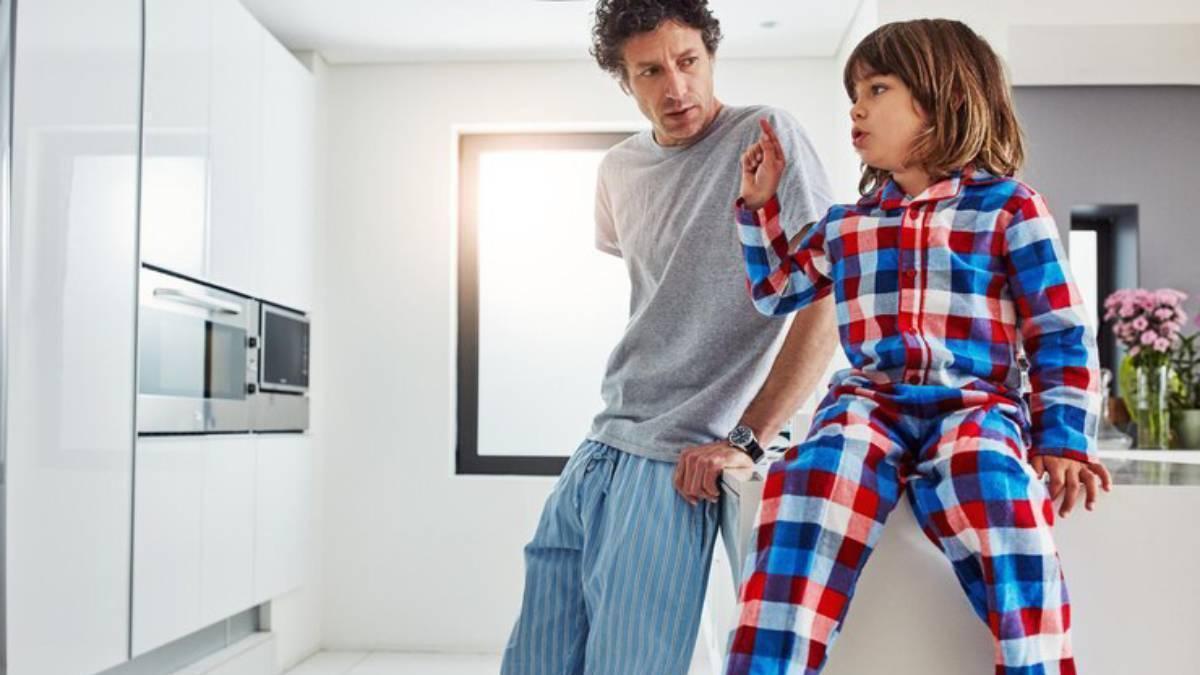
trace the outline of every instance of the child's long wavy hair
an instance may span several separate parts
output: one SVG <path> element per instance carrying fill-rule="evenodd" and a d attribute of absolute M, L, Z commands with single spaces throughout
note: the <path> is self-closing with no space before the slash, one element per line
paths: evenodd
<path fill-rule="evenodd" d="M 946 177 L 953 171 L 972 165 L 1000 176 L 1012 176 L 1024 162 L 1022 133 L 1015 115 L 1008 83 L 1000 60 L 985 40 L 962 22 L 942 19 L 925 19 L 887 24 L 876 29 L 861 41 L 847 60 L 843 75 L 845 89 L 853 100 L 854 83 L 872 75 L 894 75 L 905 83 L 928 117 L 929 125 L 915 140 L 908 161 L 920 167 L 934 180 Z M 890 176 L 888 171 L 864 165 L 858 191 L 865 196 L 885 185 Z"/>

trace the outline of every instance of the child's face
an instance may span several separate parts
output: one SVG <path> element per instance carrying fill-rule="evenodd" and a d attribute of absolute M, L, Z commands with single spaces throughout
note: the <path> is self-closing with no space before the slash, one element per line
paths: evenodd
<path fill-rule="evenodd" d="M 906 84 L 897 76 L 866 73 L 854 82 L 853 104 L 850 111 L 853 124 L 852 139 L 853 145 L 865 164 L 871 167 L 895 173 L 905 170 L 914 140 L 928 125 L 926 115 L 912 95 Z"/>

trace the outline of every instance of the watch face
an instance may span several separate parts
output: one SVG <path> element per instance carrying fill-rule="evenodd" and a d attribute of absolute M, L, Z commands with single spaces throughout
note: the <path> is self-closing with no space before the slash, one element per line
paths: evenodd
<path fill-rule="evenodd" d="M 732 430 L 729 435 L 729 441 L 734 444 L 740 447 L 744 447 L 750 443 L 753 439 L 753 433 L 751 429 L 745 426 L 739 425 Z"/>

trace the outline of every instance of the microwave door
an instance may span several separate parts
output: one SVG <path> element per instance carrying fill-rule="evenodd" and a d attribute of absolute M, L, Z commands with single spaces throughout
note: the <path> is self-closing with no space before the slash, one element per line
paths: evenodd
<path fill-rule="evenodd" d="M 302 394 L 309 389 L 309 323 L 307 317 L 276 308 L 264 306 L 262 314 L 262 350 L 260 387 L 265 391 Z"/>

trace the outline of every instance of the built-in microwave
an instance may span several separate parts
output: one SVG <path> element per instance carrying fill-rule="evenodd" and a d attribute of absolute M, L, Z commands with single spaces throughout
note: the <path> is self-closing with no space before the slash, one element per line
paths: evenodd
<path fill-rule="evenodd" d="M 256 344 L 258 351 L 258 368 L 254 399 L 254 427 L 256 431 L 292 431 L 306 429 L 308 425 L 309 409 L 308 389 L 309 383 L 310 320 L 305 313 L 266 301 L 260 301 L 259 306 L 258 334 Z"/>
<path fill-rule="evenodd" d="M 137 432 L 143 434 L 240 432 L 250 431 L 253 418 L 251 400 L 258 378 L 257 351 L 250 348 L 252 338 L 257 338 L 259 303 L 253 298 L 143 265 L 139 282 Z"/>

